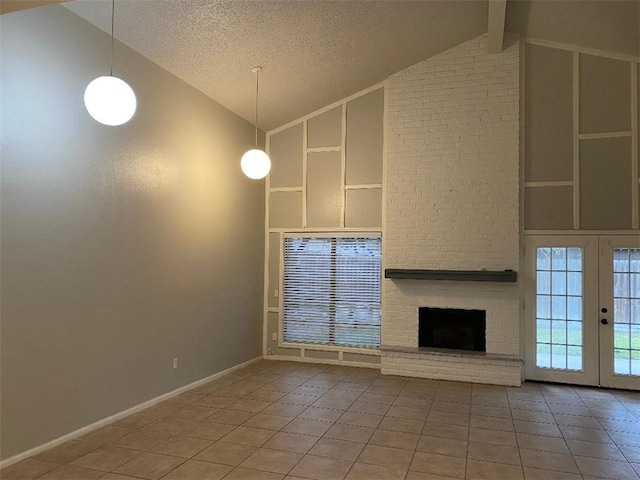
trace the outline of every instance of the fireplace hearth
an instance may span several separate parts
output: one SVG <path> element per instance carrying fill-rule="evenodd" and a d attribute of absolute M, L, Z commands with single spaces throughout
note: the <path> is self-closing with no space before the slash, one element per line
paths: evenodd
<path fill-rule="evenodd" d="M 418 343 L 419 347 L 425 347 L 447 349 L 479 351 L 486 352 L 486 310 L 473 310 L 445 308 L 419 307 L 419 334 Z"/>

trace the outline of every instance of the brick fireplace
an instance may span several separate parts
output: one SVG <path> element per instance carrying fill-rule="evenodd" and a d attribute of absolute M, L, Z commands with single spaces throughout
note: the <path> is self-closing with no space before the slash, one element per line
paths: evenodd
<path fill-rule="evenodd" d="M 505 50 L 499 54 L 488 54 L 486 36 L 481 36 L 398 73 L 389 78 L 387 113 L 388 126 L 384 266 L 389 269 L 414 269 L 482 271 L 519 270 L 519 42 L 507 37 Z M 383 373 L 519 386 L 521 380 L 519 284 L 481 281 L 426 280 L 386 278 L 383 286 L 382 353 L 381 363 Z M 430 351 L 418 347 L 419 307 L 482 310 L 486 316 L 486 352 Z"/>

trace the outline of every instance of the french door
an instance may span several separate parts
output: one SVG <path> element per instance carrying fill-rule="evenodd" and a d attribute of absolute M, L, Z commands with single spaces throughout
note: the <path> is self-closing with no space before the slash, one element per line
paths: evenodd
<path fill-rule="evenodd" d="M 528 236 L 526 242 L 526 279 L 525 375 L 527 379 L 640 390 L 640 236 L 621 236 Z"/>

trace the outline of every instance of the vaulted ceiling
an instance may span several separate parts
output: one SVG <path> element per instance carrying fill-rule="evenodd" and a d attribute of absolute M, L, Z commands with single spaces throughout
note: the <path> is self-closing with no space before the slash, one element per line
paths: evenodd
<path fill-rule="evenodd" d="M 253 121 L 255 78 L 251 71 L 253 66 L 262 65 L 264 69 L 260 78 L 260 128 L 268 131 L 383 80 L 392 74 L 487 31 L 492 6 L 505 0 L 156 0 L 115 0 L 115 38 L 124 43 L 249 121 Z M 506 11 L 506 30 L 526 36 L 640 56 L 640 1 L 508 0 Z M 62 5 L 105 31 L 110 32 L 111 0 L 75 0 Z M 21 0 L 21 4 L 38 3 L 38 0 Z M 116 49 L 114 73 L 118 70 Z M 20 2 L 4 0 L 5 5 Z"/>

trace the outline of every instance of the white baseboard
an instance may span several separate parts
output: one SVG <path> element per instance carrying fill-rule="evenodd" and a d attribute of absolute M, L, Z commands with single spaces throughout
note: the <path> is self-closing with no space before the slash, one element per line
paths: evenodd
<path fill-rule="evenodd" d="M 348 361 L 332 359 L 324 359 L 308 357 L 300 357 L 284 355 L 265 355 L 261 357 L 265 360 L 290 361 L 296 362 L 317 364 L 321 364 L 356 367 L 378 369 L 379 371 L 381 367 L 380 363 L 372 363 Z"/>
<path fill-rule="evenodd" d="M 85 435 L 90 432 L 154 405 L 218 378 L 245 367 L 262 359 L 262 357 L 257 357 L 232 367 L 164 394 L 138 405 L 98 421 L 62 436 L 37 447 L 28 450 L 0 462 L 0 469 L 7 467 L 22 460 L 69 441 Z"/>

